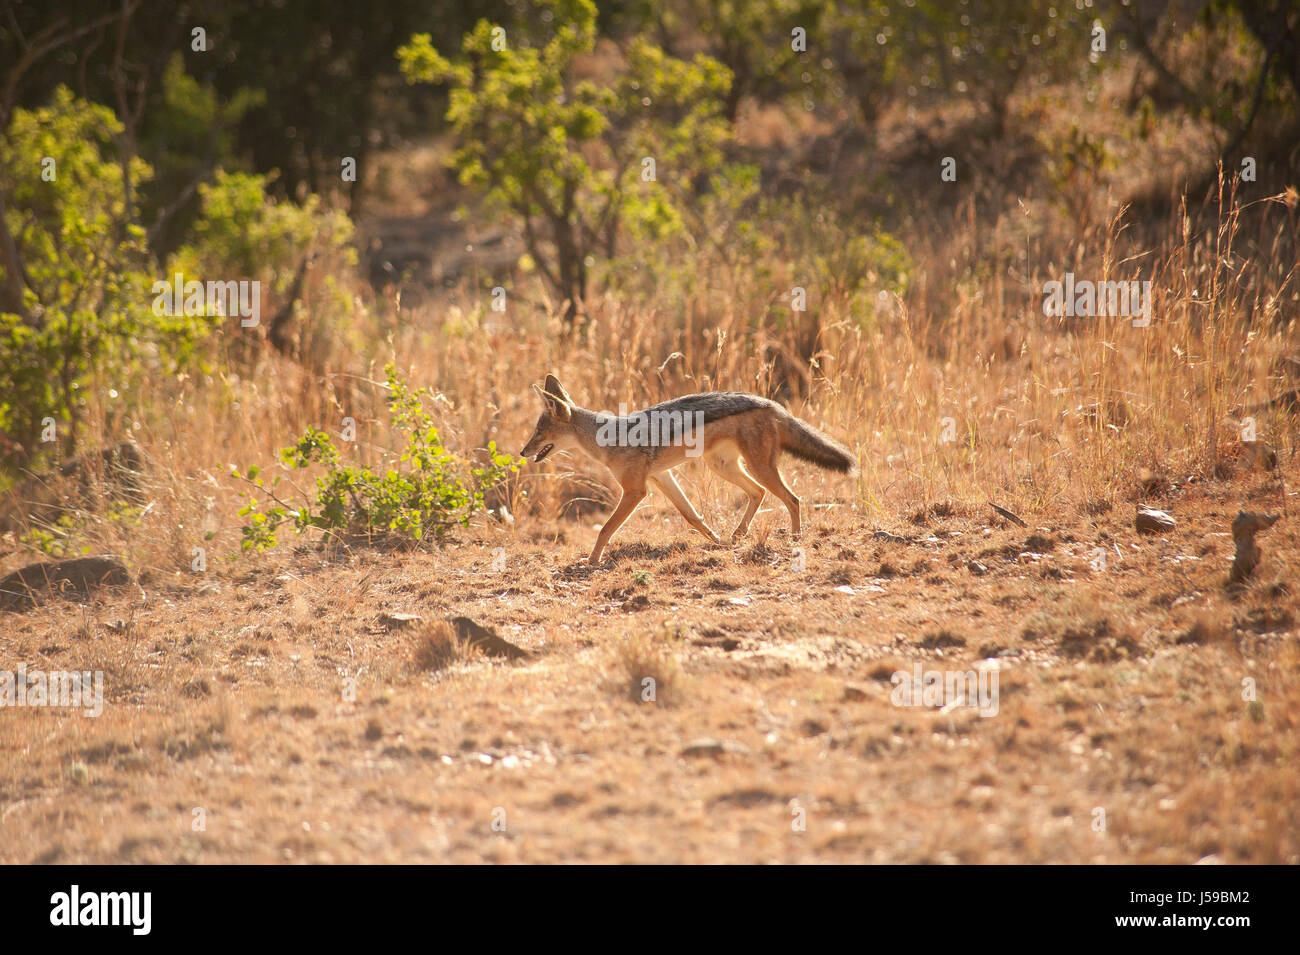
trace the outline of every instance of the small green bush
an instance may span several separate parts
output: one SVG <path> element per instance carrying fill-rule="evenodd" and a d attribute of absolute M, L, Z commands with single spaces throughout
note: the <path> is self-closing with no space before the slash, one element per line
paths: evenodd
<path fill-rule="evenodd" d="M 279 527 L 291 520 L 299 534 L 312 526 L 331 534 L 349 534 L 420 541 L 437 536 L 456 524 L 467 525 L 472 515 L 483 506 L 484 492 L 518 469 L 520 459 L 498 452 L 493 441 L 487 447 L 489 463 L 476 468 L 447 450 L 423 403 L 428 389 L 411 389 L 391 364 L 385 368 L 392 428 L 405 434 L 406 444 L 395 466 L 381 470 L 344 464 L 330 435 L 310 427 L 296 445 L 281 449 L 281 463 L 297 471 L 318 465 L 324 470 L 317 476 L 315 500 L 294 507 L 273 493 L 281 480 L 278 475 L 267 488 L 256 465 L 242 474 L 232 464 L 231 474 L 266 492 L 272 504 L 266 508 L 255 492 L 249 492 L 239 514 L 247 518 L 240 547 L 246 551 L 260 551 L 276 546 Z"/>

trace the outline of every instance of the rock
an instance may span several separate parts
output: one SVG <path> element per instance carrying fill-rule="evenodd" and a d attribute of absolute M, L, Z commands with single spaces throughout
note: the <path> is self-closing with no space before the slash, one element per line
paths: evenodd
<path fill-rule="evenodd" d="M 463 641 L 482 650 L 485 655 L 512 659 L 527 658 L 533 656 L 530 652 L 501 638 L 494 630 L 480 625 L 469 618 L 462 616 L 450 618 L 450 623 L 455 627 L 458 637 Z"/>
<path fill-rule="evenodd" d="M 988 571 L 988 567 L 984 564 L 976 560 L 971 560 L 966 565 L 968 570 L 973 574 L 977 576 L 984 576 Z"/>
<path fill-rule="evenodd" d="M 424 621 L 420 615 L 400 612 L 386 613 L 380 615 L 380 621 L 387 629 L 391 630 L 403 628 Z"/>
<path fill-rule="evenodd" d="M 1232 533 L 1236 546 L 1236 550 L 1230 574 L 1230 582 L 1239 583 L 1252 575 L 1262 556 L 1262 552 L 1254 540 L 1256 534 L 1270 527 L 1281 517 L 1277 514 L 1267 515 L 1251 512 L 1239 511 L 1232 525 Z"/>
<path fill-rule="evenodd" d="M 829 726 L 823 721 L 814 718 L 810 718 L 803 721 L 800 725 L 800 732 L 806 737 L 814 737 L 826 734 L 829 730 Z"/>
<path fill-rule="evenodd" d="M 843 691 L 843 701 L 862 701 L 868 699 L 868 693 L 862 686 L 854 684 L 846 684 Z"/>
<path fill-rule="evenodd" d="M 910 543 L 910 539 L 882 530 L 877 530 L 872 533 L 872 539 L 881 540 L 889 543 L 900 544 L 906 544 Z"/>
<path fill-rule="evenodd" d="M 1265 470 L 1274 470 L 1277 466 L 1278 460 L 1276 451 L 1264 441 L 1247 441 L 1243 440 L 1241 443 L 1248 465 L 1257 466 Z"/>
<path fill-rule="evenodd" d="M 1172 516 L 1163 511 L 1139 505 L 1136 512 L 1135 525 L 1138 532 L 1153 534 L 1170 532 L 1175 526 L 1176 522 Z"/>
<path fill-rule="evenodd" d="M 729 753 L 740 755 L 747 755 L 752 751 L 746 746 L 735 741 L 704 737 L 691 742 L 680 752 L 683 757 L 701 757 L 706 756 L 719 757 Z"/>
<path fill-rule="evenodd" d="M 0 580 L 0 609 L 21 609 L 35 606 L 38 594 L 53 593 L 87 597 L 103 586 L 128 584 L 129 576 L 125 567 L 120 561 L 108 556 L 90 556 L 61 561 L 36 563 L 17 570 Z"/>
<path fill-rule="evenodd" d="M 925 636 L 917 645 L 922 649 L 932 650 L 963 647 L 967 644 L 965 639 L 946 630 L 941 630 Z"/>

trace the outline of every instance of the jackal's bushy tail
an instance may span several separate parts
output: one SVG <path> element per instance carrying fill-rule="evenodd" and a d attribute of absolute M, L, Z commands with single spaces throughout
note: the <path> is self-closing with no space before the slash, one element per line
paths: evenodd
<path fill-rule="evenodd" d="M 785 418 L 781 430 L 780 444 L 783 450 L 801 459 L 823 468 L 852 475 L 857 473 L 857 461 L 848 448 L 819 431 L 800 419 L 791 415 Z"/>

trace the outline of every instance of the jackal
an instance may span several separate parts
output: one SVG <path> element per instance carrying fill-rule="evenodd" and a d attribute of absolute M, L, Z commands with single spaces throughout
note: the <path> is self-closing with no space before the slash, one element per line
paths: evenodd
<path fill-rule="evenodd" d="M 521 455 L 539 463 L 554 451 L 574 448 L 611 470 L 622 488 L 621 499 L 599 533 L 588 563 L 599 564 L 609 540 L 645 497 L 648 482 L 654 482 L 691 525 L 716 544 L 721 542 L 686 498 L 671 470 L 690 457 L 698 454 L 715 473 L 744 490 L 750 499 L 746 512 L 730 537 L 733 542 L 745 534 L 767 491 L 782 501 L 790 513 L 792 538 L 800 537 L 799 500 L 783 479 L 776 465 L 782 450 L 825 469 L 853 475 L 857 470 L 853 453 L 769 399 L 739 392 L 709 392 L 680 397 L 623 417 L 578 407 L 552 373 L 542 388 L 532 385 L 542 401 L 543 411 Z"/>

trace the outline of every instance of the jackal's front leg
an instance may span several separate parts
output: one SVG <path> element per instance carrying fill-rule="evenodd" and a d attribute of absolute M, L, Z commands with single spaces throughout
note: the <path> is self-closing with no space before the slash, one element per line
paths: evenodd
<path fill-rule="evenodd" d="M 643 485 L 631 487 L 624 486 L 621 499 L 613 512 L 601 528 L 595 545 L 589 559 L 589 565 L 593 566 L 600 563 L 605 548 L 610 538 L 632 513 L 647 493 Z"/>
<path fill-rule="evenodd" d="M 654 475 L 651 479 L 676 507 L 689 524 L 715 543 L 720 543 L 720 539 L 705 522 L 686 497 L 671 471 L 666 471 Z"/>

